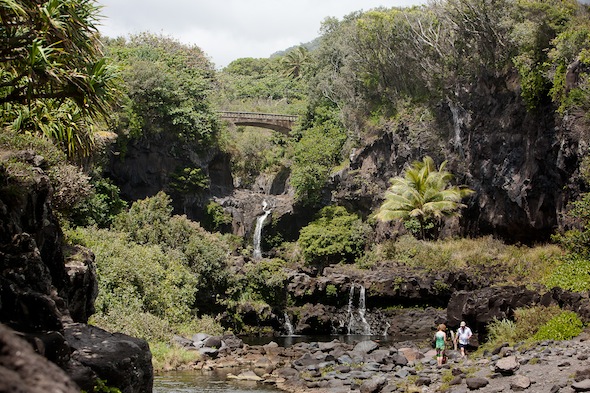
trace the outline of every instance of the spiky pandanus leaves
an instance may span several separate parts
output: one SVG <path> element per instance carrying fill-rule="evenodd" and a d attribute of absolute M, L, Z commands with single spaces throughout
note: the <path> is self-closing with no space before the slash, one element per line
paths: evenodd
<path fill-rule="evenodd" d="M 116 71 L 103 57 L 97 30 L 95 26 L 99 9 L 94 0 L 0 0 L 0 101 L 2 126 L 11 127 L 19 131 L 42 134 L 65 147 L 70 159 L 87 155 L 92 146 L 92 124 L 95 119 L 108 114 L 110 104 L 116 95 L 115 83 Z M 61 124 L 49 124 L 50 120 Z M 68 116 L 63 112 L 72 112 Z"/>

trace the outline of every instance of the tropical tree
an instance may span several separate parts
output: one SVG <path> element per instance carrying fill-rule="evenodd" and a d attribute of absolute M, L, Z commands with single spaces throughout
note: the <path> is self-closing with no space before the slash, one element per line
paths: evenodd
<path fill-rule="evenodd" d="M 281 60 L 284 70 L 285 75 L 297 79 L 301 78 L 305 72 L 311 60 L 309 50 L 304 46 L 300 46 L 288 52 Z"/>
<path fill-rule="evenodd" d="M 443 162 L 437 169 L 432 158 L 427 156 L 421 161 L 415 161 L 404 172 L 403 176 L 396 177 L 391 180 L 392 185 L 385 194 L 385 200 L 377 214 L 377 218 L 383 221 L 389 221 L 397 219 L 402 220 L 407 227 L 411 226 L 411 223 L 417 221 L 419 226 L 417 235 L 422 239 L 426 238 L 427 227 L 434 229 L 432 235 L 436 238 L 443 218 L 459 214 L 460 209 L 466 206 L 460 202 L 465 197 L 475 192 L 464 186 L 454 186 L 450 185 L 453 175 L 445 169 L 447 161 Z"/>
<path fill-rule="evenodd" d="M 209 100 L 209 96 L 215 80 L 213 66 L 199 47 L 185 45 L 172 38 L 148 33 L 130 36 L 128 40 L 121 38 L 105 40 L 106 52 L 122 69 L 121 75 L 126 95 L 120 106 L 114 113 L 115 120 L 113 124 L 118 134 L 137 138 L 165 134 L 179 140 L 197 145 L 204 148 L 215 143 L 219 125 Z"/>
<path fill-rule="evenodd" d="M 115 71 L 102 56 L 98 32 L 95 25 L 99 9 L 94 0 L 56 0 L 48 1 L 0 0 L 0 36 L 2 43 L 0 47 L 0 106 L 2 110 L 1 120 L 3 125 L 22 131 L 38 133 L 58 142 L 71 157 L 88 153 L 93 140 L 90 136 L 92 119 L 99 115 L 108 113 L 109 104 L 115 95 L 114 81 Z M 64 116 L 63 112 L 69 113 L 73 116 Z"/>

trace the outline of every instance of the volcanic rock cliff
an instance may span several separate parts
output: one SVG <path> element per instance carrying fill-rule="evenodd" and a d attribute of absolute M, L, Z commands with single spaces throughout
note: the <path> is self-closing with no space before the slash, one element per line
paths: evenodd
<path fill-rule="evenodd" d="M 386 123 L 367 134 L 350 154 L 350 165 L 332 176 L 326 187 L 323 202 L 341 204 L 365 217 L 378 207 L 391 178 L 400 174 L 408 163 L 430 154 L 438 164 L 445 160 L 458 183 L 465 184 L 477 192 L 470 198 L 461 222 L 446 229 L 446 233 L 476 236 L 492 234 L 507 241 L 528 243 L 545 240 L 563 223 L 560 218 L 568 203 L 578 196 L 583 186 L 579 179 L 580 152 L 587 145 L 588 123 L 582 116 L 574 113 L 559 115 L 552 103 L 547 102 L 534 109 L 528 109 L 520 97 L 520 87 L 514 77 L 484 79 L 424 111 L 422 115 Z M 177 212 L 197 220 L 201 220 L 204 207 L 211 199 L 220 202 L 233 217 L 232 232 L 242 236 L 251 236 L 256 218 L 262 211 L 261 204 L 264 199 L 278 207 L 273 213 L 273 231 L 284 231 L 283 239 L 296 239 L 298 229 L 307 224 L 313 213 L 294 204 L 293 192 L 288 183 L 289 171 L 286 167 L 275 176 L 261 175 L 249 189 L 241 189 L 232 176 L 229 156 L 213 149 L 206 152 L 161 135 L 129 141 L 124 154 L 112 155 L 108 173 L 121 188 L 124 196 L 132 200 L 152 195 L 163 189 L 172 194 Z M 174 172 L 183 167 L 199 167 L 210 180 L 209 189 L 182 193 L 169 187 Z"/>
<path fill-rule="evenodd" d="M 97 295 L 97 285 L 93 254 L 88 250 L 80 248 L 64 250 L 62 233 L 49 201 L 52 191 L 48 177 L 44 174 L 45 160 L 31 150 L 4 154 L 33 166 L 33 175 L 20 181 L 9 175 L 0 164 L 0 347 L 6 349 L 0 357 L 0 391 L 46 392 L 51 391 L 75 392 L 81 389 L 91 391 L 99 379 L 127 393 L 151 392 L 153 377 L 150 351 L 146 341 L 119 334 L 113 334 L 86 324 L 90 315 L 94 312 L 94 301 Z"/>

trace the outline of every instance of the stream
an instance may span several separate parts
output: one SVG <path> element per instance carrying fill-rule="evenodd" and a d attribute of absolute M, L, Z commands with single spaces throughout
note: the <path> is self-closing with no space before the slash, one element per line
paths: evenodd
<path fill-rule="evenodd" d="M 225 374 L 211 373 L 213 374 L 204 374 L 199 371 L 178 371 L 165 373 L 154 376 L 154 386 L 153 393 L 253 393 L 275 393 L 281 391 L 271 386 L 260 385 L 255 382 L 228 380 L 225 378 Z"/>

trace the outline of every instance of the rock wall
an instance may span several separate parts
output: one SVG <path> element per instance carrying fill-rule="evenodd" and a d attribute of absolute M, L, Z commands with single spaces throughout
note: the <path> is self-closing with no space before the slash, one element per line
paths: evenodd
<path fill-rule="evenodd" d="M 469 201 L 461 223 L 452 233 L 475 236 L 492 234 L 511 242 L 532 242 L 545 240 L 561 225 L 560 216 L 569 201 L 575 199 L 580 191 L 579 168 L 580 152 L 587 144 L 583 137 L 590 131 L 590 127 L 581 116 L 560 117 L 550 103 L 533 110 L 527 110 L 519 95 L 518 85 L 511 85 L 502 79 L 490 80 L 481 81 L 436 108 L 434 112 L 435 117 L 426 128 L 419 124 L 386 125 L 378 136 L 352 153 L 350 167 L 334 176 L 332 186 L 335 191 L 333 201 L 368 214 L 380 204 L 383 193 L 389 185 L 388 180 L 402 172 L 405 164 L 429 155 L 438 163 L 449 160 L 448 169 L 455 174 L 457 181 L 474 189 L 476 193 Z"/>
<path fill-rule="evenodd" d="M 0 368 L 4 369 L 7 364 L 23 364 L 19 348 L 26 346 L 27 370 L 20 370 L 19 375 L 11 374 L 19 385 L 19 391 L 57 391 L 51 386 L 63 386 L 63 391 L 91 390 L 98 378 L 117 386 L 125 393 L 140 393 L 151 392 L 153 379 L 150 351 L 145 341 L 88 327 L 85 323 L 93 312 L 97 289 L 93 255 L 89 250 L 79 248 L 68 250 L 70 255 L 66 263 L 62 246 L 62 233 L 50 205 L 51 186 L 43 171 L 44 159 L 31 152 L 18 152 L 12 156 L 34 166 L 35 175 L 18 182 L 5 173 L 4 167 L 0 164 L 0 336 L 2 348 L 16 348 L 1 355 Z M 28 379 L 26 374 L 45 367 L 45 372 Z M 56 366 L 46 366 L 47 361 L 35 358 L 41 355 Z M 66 373 L 51 371 L 58 367 Z"/>

